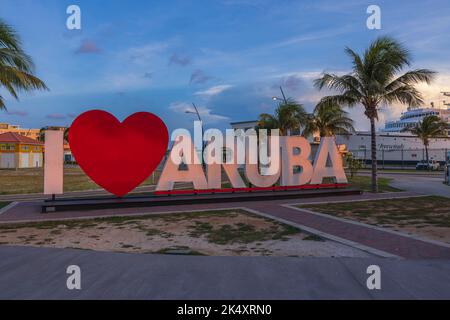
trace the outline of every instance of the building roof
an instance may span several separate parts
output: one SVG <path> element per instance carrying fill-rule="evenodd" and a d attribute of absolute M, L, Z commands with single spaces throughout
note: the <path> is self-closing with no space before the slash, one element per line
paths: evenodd
<path fill-rule="evenodd" d="M 5 132 L 7 133 L 0 134 L 0 143 L 16 143 L 32 145 L 43 145 L 43 143 L 25 136 L 19 134 L 14 132 Z"/>

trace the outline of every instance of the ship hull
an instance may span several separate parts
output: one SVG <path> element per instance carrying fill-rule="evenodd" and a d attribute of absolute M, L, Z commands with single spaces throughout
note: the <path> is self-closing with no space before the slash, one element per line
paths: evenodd
<path fill-rule="evenodd" d="M 382 162 L 388 164 L 397 164 L 414 165 L 418 162 L 426 159 L 426 154 L 424 146 L 422 142 L 418 137 L 405 133 L 377 133 L 376 141 L 377 147 L 377 158 L 378 162 Z M 345 145 L 345 149 L 353 154 L 356 158 L 364 160 L 368 163 L 371 159 L 371 135 L 367 132 L 357 132 L 356 134 L 345 136 L 337 136 L 336 141 L 338 145 Z M 442 138 L 435 138 L 431 139 L 429 147 L 429 159 L 438 161 L 442 164 L 445 164 L 447 154 L 450 149 L 450 137 L 444 137 Z"/>

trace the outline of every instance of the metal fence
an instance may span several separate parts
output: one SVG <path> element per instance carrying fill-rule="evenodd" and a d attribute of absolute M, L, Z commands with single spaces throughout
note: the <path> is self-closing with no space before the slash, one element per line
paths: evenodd
<path fill-rule="evenodd" d="M 408 168 L 414 167 L 420 161 L 426 160 L 426 152 L 424 147 L 420 149 L 381 149 L 377 150 L 377 164 L 382 168 Z M 429 160 L 434 160 L 440 163 L 442 167 L 445 163 L 447 154 L 450 149 L 428 149 Z M 360 149 L 358 150 L 349 150 L 352 154 L 354 158 L 359 159 L 368 167 L 371 163 L 371 149 Z"/>

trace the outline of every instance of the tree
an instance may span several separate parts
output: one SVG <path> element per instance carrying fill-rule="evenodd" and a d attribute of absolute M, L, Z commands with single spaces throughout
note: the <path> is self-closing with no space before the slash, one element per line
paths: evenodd
<path fill-rule="evenodd" d="M 66 142 L 69 142 L 69 133 L 70 127 L 66 127 L 64 130 L 64 132 L 63 137 Z"/>
<path fill-rule="evenodd" d="M 329 101 L 352 107 L 358 105 L 363 105 L 365 114 L 370 122 L 371 140 L 372 184 L 372 192 L 378 192 L 377 175 L 376 136 L 375 123 L 378 119 L 378 111 L 380 106 L 395 103 L 406 104 L 410 106 L 418 106 L 424 103 L 421 94 L 413 85 L 423 82 L 430 83 L 436 73 L 427 69 L 418 69 L 399 74 L 403 69 L 411 64 L 410 53 L 397 41 L 389 37 L 380 37 L 372 42 L 361 56 L 348 47 L 345 50 L 352 60 L 352 72 L 342 76 L 326 73 L 320 78 L 315 80 L 315 86 L 319 89 L 327 88 L 338 91 L 340 94 L 324 97 L 322 101 Z"/>
<path fill-rule="evenodd" d="M 359 170 L 363 168 L 363 164 L 361 160 L 355 158 L 352 153 L 347 153 L 345 157 L 346 162 L 348 169 L 349 169 L 351 178 L 352 178 L 357 174 Z"/>
<path fill-rule="evenodd" d="M 435 115 L 431 115 L 423 118 L 419 123 L 414 126 L 406 129 L 408 130 L 422 140 L 425 148 L 426 158 L 428 164 L 429 158 L 429 154 L 428 150 L 430 139 L 438 137 L 446 136 L 447 134 L 448 126 L 446 122 L 439 117 Z"/>
<path fill-rule="evenodd" d="M 37 140 L 39 140 L 41 142 L 45 142 L 45 131 L 49 130 L 53 130 L 60 131 L 62 127 L 47 126 L 40 129 L 39 134 Z M 68 138 L 69 134 L 69 131 L 70 127 L 65 127 L 67 128 L 64 128 L 63 138 L 65 142 L 69 142 Z"/>
<path fill-rule="evenodd" d="M 18 91 L 44 90 L 48 89 L 43 81 L 33 75 L 34 71 L 34 65 L 30 56 L 23 51 L 20 39 L 16 32 L 8 25 L 0 19 L 0 87 L 4 87 L 15 99 L 18 99 Z M 0 94 L 0 110 L 7 108 L 4 99 Z"/>
<path fill-rule="evenodd" d="M 286 99 L 286 101 L 281 102 L 278 106 L 276 110 L 274 115 L 272 115 L 265 113 L 260 114 L 258 122 L 257 129 L 279 129 L 280 135 L 284 136 L 289 135 L 292 131 L 299 130 L 302 125 L 306 124 L 307 114 L 303 106 L 291 99 Z"/>
<path fill-rule="evenodd" d="M 325 137 L 334 136 L 338 134 L 343 135 L 348 135 L 354 132 L 353 121 L 352 119 L 348 117 L 348 112 L 342 109 L 342 107 L 334 102 L 330 101 L 323 102 L 319 102 L 316 106 L 312 114 L 308 118 L 303 134 L 304 136 L 308 136 L 318 132 L 321 137 Z"/>

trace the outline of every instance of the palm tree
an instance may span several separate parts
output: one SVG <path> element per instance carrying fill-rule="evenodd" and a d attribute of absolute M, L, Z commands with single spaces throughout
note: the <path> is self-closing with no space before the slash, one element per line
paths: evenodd
<path fill-rule="evenodd" d="M 21 91 L 39 90 L 48 89 L 42 80 L 39 79 L 33 75 L 34 69 L 34 65 L 30 56 L 29 56 L 23 51 L 20 39 L 16 32 L 8 25 L 0 19 L 0 87 L 4 87 L 15 99 L 18 99 L 18 92 Z M 5 103 L 3 98 L 0 94 L 0 110 L 6 109 Z"/>
<path fill-rule="evenodd" d="M 302 125 L 306 123 L 307 114 L 303 106 L 291 99 L 287 99 L 280 103 L 275 111 L 275 115 L 272 115 L 265 113 L 260 114 L 258 122 L 257 129 L 279 129 L 280 135 L 284 136 L 289 135 L 292 131 L 300 129 Z"/>
<path fill-rule="evenodd" d="M 70 127 L 66 127 L 64 130 L 64 134 L 63 135 L 64 141 L 69 142 L 69 133 Z"/>
<path fill-rule="evenodd" d="M 371 137 L 372 187 L 373 192 L 378 192 L 377 175 L 376 139 L 375 122 L 378 118 L 378 110 L 381 105 L 391 104 L 396 102 L 413 106 L 423 105 L 423 99 L 421 94 L 413 85 L 422 82 L 430 83 L 436 73 L 426 69 L 417 69 L 398 75 L 405 67 L 411 64 L 410 54 L 399 42 L 389 37 L 380 37 L 372 42 L 362 56 L 347 47 L 345 50 L 352 60 L 352 72 L 342 76 L 326 73 L 320 78 L 315 81 L 315 86 L 319 89 L 326 88 L 339 91 L 339 95 L 324 97 L 322 101 L 331 101 L 342 105 L 353 106 L 360 104 L 364 107 L 365 115 L 370 119 Z"/>
<path fill-rule="evenodd" d="M 45 142 L 45 132 L 47 129 L 47 127 L 42 127 L 39 131 L 39 133 L 37 139 L 39 141 L 43 143 Z"/>
<path fill-rule="evenodd" d="M 39 134 L 37 140 L 41 142 L 45 142 L 45 131 L 50 130 L 61 130 L 61 127 L 57 127 L 47 126 L 46 127 L 42 127 L 39 132 Z M 68 138 L 69 134 L 69 131 L 70 127 L 66 127 L 64 130 L 63 138 L 65 142 L 69 142 Z"/>
<path fill-rule="evenodd" d="M 429 148 L 430 139 L 442 136 L 446 136 L 448 127 L 447 123 L 439 117 L 435 115 L 431 115 L 423 118 L 419 123 L 412 127 L 406 129 L 416 136 L 421 139 L 424 145 L 425 149 L 427 164 L 429 160 L 428 146 Z"/>
<path fill-rule="evenodd" d="M 348 113 L 337 103 L 330 101 L 323 102 L 319 102 L 310 116 L 303 132 L 303 136 L 308 136 L 318 132 L 321 137 L 327 137 L 334 136 L 338 134 L 343 135 L 348 135 L 354 132 L 353 121 L 352 119 L 348 117 Z"/>

